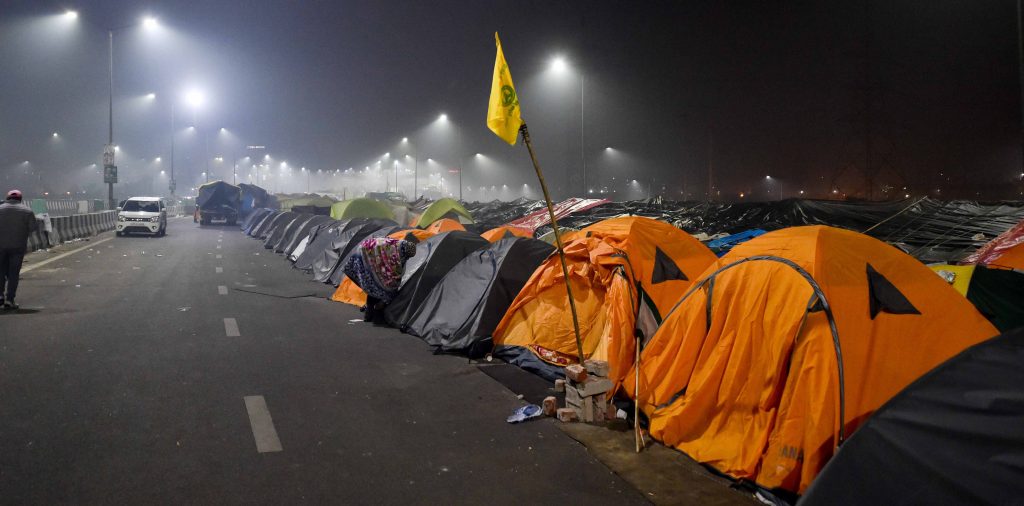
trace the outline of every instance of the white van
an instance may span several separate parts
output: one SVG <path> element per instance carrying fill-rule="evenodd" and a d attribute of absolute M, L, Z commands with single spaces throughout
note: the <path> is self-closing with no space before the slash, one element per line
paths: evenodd
<path fill-rule="evenodd" d="M 121 236 L 133 233 L 145 233 L 160 236 L 165 235 L 167 226 L 166 207 L 164 201 L 157 197 L 133 197 L 124 201 L 118 212 L 116 228 L 116 235 Z"/>

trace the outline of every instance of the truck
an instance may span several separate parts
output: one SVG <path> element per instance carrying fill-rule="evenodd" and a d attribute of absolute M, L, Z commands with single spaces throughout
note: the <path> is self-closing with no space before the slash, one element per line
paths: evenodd
<path fill-rule="evenodd" d="M 223 221 L 228 225 L 233 225 L 237 223 L 241 208 L 241 189 L 237 186 L 221 181 L 212 181 L 199 187 L 196 199 L 196 210 L 194 218 L 200 225 L 208 225 L 216 221 Z"/>

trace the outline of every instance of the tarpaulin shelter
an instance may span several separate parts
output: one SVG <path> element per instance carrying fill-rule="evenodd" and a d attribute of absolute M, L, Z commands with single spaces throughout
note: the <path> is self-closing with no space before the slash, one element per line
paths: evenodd
<path fill-rule="evenodd" d="M 296 226 L 296 222 L 308 220 L 312 215 L 308 214 L 293 212 L 286 212 L 287 217 L 279 221 L 270 229 L 264 242 L 264 249 L 274 249 L 279 241 L 281 240 L 291 227 Z"/>
<path fill-rule="evenodd" d="M 477 234 L 463 231 L 452 231 L 439 234 L 417 244 L 416 255 L 407 260 L 402 278 L 401 287 L 395 297 L 387 307 L 384 313 L 385 320 L 391 325 L 402 330 L 416 310 L 434 287 L 454 265 L 474 251 L 486 247 L 489 243 Z"/>
<path fill-rule="evenodd" d="M 251 224 L 246 231 L 246 234 L 254 238 L 258 238 L 259 232 L 271 223 L 275 217 L 281 213 L 281 211 L 273 210 L 266 210 L 269 212 L 263 214 L 255 220 Z"/>
<path fill-rule="evenodd" d="M 239 187 L 219 180 L 208 182 L 198 187 L 197 190 L 196 205 L 201 209 L 208 209 L 212 210 L 222 207 L 226 207 L 237 213 L 240 206 L 241 195 L 241 191 Z"/>
<path fill-rule="evenodd" d="M 611 202 L 606 199 L 591 199 L 569 198 L 553 206 L 553 210 L 556 220 L 561 221 L 564 217 L 591 209 Z M 550 225 L 550 212 L 544 207 L 518 219 L 509 222 L 508 225 L 527 229 L 533 232 L 544 226 Z"/>
<path fill-rule="evenodd" d="M 875 412 L 829 462 L 801 499 L 800 505 L 965 504 L 1020 504 L 1024 470 L 1024 365 L 1024 328 L 978 344 L 953 357 L 910 384 Z"/>
<path fill-rule="evenodd" d="M 964 263 L 971 264 L 981 264 L 990 266 L 1024 271 L 1024 221 L 1022 221 L 995 238 L 964 259 Z"/>
<path fill-rule="evenodd" d="M 349 278 L 346 276 L 341 279 L 336 290 L 332 295 L 331 300 L 361 307 L 365 305 L 367 298 L 365 292 Z M 388 233 L 386 236 L 397 239 L 407 239 L 410 234 L 418 241 L 424 241 L 435 235 L 427 230 L 413 228 L 413 229 L 398 228 L 398 229 Z M 347 258 L 342 261 L 343 266 Z M 355 250 L 349 253 L 354 254 Z"/>
<path fill-rule="evenodd" d="M 928 266 L 960 293 L 965 296 L 996 328 L 1003 332 L 1024 326 L 1024 272 L 1015 270 L 999 268 L 989 268 L 983 265 L 959 265 L 936 264 Z"/>
<path fill-rule="evenodd" d="M 872 412 L 916 378 L 966 348 L 999 332 L 964 298 L 919 261 L 893 247 L 862 234 L 822 225 L 780 229 L 739 245 L 711 266 L 676 304 L 642 351 L 638 394 L 630 381 L 623 384 L 649 417 L 651 436 L 734 478 L 753 481 L 765 488 L 803 493 L 845 437 L 853 433 Z"/>
<path fill-rule="evenodd" d="M 523 228 L 511 226 L 499 226 L 486 231 L 480 235 L 491 243 L 497 242 L 508 237 L 515 237 L 532 238 L 533 234 L 531 231 Z"/>
<path fill-rule="evenodd" d="M 394 220 L 395 216 L 390 206 L 382 202 L 367 198 L 356 198 L 335 203 L 331 207 L 331 217 L 335 219 L 356 218 L 372 218 Z"/>
<path fill-rule="evenodd" d="M 283 247 L 281 251 L 290 259 L 299 246 L 303 241 L 308 239 L 310 231 L 316 226 L 332 222 L 334 220 L 328 216 L 318 215 L 314 215 L 299 228 L 292 233 Z"/>
<path fill-rule="evenodd" d="M 296 213 L 288 211 L 280 211 L 268 216 L 257 228 L 253 236 L 254 237 L 261 240 L 265 240 L 282 222 L 290 221 Z"/>
<path fill-rule="evenodd" d="M 716 257 L 704 245 L 688 234 L 666 223 L 638 216 L 605 220 L 575 233 L 563 245 L 577 311 L 584 356 L 609 361 L 611 379 L 618 382 L 634 361 L 636 327 L 648 328 L 660 318 Z M 550 378 L 561 375 L 561 367 L 578 361 L 574 329 L 561 265 L 558 256 L 551 256 L 534 272 L 494 331 L 494 355 Z"/>
<path fill-rule="evenodd" d="M 458 201 L 451 198 L 442 198 L 432 203 L 419 217 L 416 224 L 420 228 L 425 228 L 437 221 L 444 218 L 451 219 L 460 223 L 465 224 L 475 223 L 472 216 Z"/>
<path fill-rule="evenodd" d="M 446 232 L 455 231 L 465 231 L 466 229 L 461 223 L 452 219 L 444 218 L 434 222 L 430 225 L 423 228 L 434 235 Z"/>
<path fill-rule="evenodd" d="M 298 241 L 297 237 L 301 232 L 304 236 L 308 231 L 307 225 L 311 223 L 316 223 L 325 218 L 330 218 L 320 215 L 300 214 L 298 218 L 291 223 L 284 231 L 280 238 L 273 244 L 273 249 L 275 253 L 283 253 L 287 254 L 286 249 Z"/>
<path fill-rule="evenodd" d="M 332 198 L 315 195 L 311 195 L 301 197 L 280 199 L 280 208 L 283 210 L 290 210 L 296 212 L 301 212 L 310 214 L 327 215 L 331 215 L 331 208 L 336 201 Z"/>
<path fill-rule="evenodd" d="M 491 350 L 491 335 L 516 296 L 542 262 L 555 250 L 554 246 L 535 239 L 512 236 L 501 239 L 482 249 L 472 252 L 453 267 L 430 292 L 414 312 L 406 328 L 407 333 L 421 337 L 429 344 L 438 347 L 441 351 L 465 353 L 472 357 L 479 357 Z"/>
<path fill-rule="evenodd" d="M 259 208 L 261 209 L 256 209 L 249 213 L 247 217 L 242 222 L 240 226 L 241 230 L 248 235 L 248 234 L 252 227 L 256 225 L 259 221 L 273 210 L 265 208 Z"/>
<path fill-rule="evenodd" d="M 348 225 L 338 230 L 338 234 L 318 253 L 312 264 L 313 281 L 328 283 L 336 286 L 343 274 L 334 272 L 339 270 L 340 260 L 353 248 L 375 230 L 397 224 L 389 220 L 356 218 L 349 221 Z"/>
<path fill-rule="evenodd" d="M 266 190 L 256 185 L 241 183 L 238 186 L 241 192 L 241 215 L 246 216 L 258 209 L 276 207 L 278 204 L 275 198 L 269 194 Z"/>
<path fill-rule="evenodd" d="M 293 266 L 298 269 L 312 273 L 313 264 L 317 259 L 322 251 L 326 248 L 340 235 L 349 227 L 353 220 L 333 220 L 333 221 L 314 227 L 310 231 L 307 236 L 307 243 L 300 254 L 297 254 Z"/>

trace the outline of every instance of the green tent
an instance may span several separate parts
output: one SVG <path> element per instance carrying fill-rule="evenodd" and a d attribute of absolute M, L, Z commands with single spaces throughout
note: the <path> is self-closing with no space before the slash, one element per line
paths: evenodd
<path fill-rule="evenodd" d="M 395 218 L 394 214 L 388 205 L 378 201 L 367 198 L 356 198 L 335 203 L 331 207 L 331 217 L 337 220 L 349 218 L 376 218 L 394 220 Z"/>
<path fill-rule="evenodd" d="M 470 224 L 474 223 L 472 215 L 460 204 L 456 200 L 449 198 L 443 198 L 436 201 L 425 210 L 417 222 L 417 227 L 424 228 L 436 221 L 443 218 L 449 218 L 454 219 L 463 224 Z"/>
<path fill-rule="evenodd" d="M 297 212 L 302 212 L 318 214 L 326 214 L 336 201 L 330 198 L 313 195 L 304 197 L 279 199 L 281 210 L 286 211 L 291 210 Z M 324 210 L 324 212 L 317 212 L 318 208 Z"/>

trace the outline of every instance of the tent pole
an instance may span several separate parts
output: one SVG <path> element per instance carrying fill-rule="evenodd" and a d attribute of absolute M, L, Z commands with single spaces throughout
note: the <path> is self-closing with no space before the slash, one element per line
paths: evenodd
<path fill-rule="evenodd" d="M 641 354 L 640 341 L 638 338 L 636 345 L 635 363 L 634 367 L 635 371 L 634 406 L 634 428 L 636 449 L 636 453 L 640 453 L 641 449 L 645 446 L 642 430 L 639 424 L 639 374 Z"/>
<path fill-rule="evenodd" d="M 535 155 L 526 123 L 524 122 L 520 128 L 524 142 L 527 147 L 544 196 L 556 243 L 571 311 L 579 362 L 581 366 L 585 361 L 576 307 L 572 292 L 563 246 L 556 220 L 552 202 L 540 167 Z"/>

